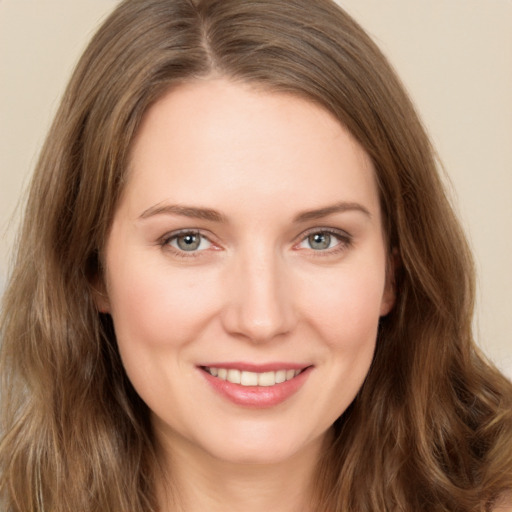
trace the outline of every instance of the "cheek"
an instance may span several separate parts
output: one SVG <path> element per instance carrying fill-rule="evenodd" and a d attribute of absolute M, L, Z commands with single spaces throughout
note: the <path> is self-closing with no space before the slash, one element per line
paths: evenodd
<path fill-rule="evenodd" d="M 318 334 L 326 350 L 320 360 L 322 387 L 325 392 L 315 398 L 318 408 L 326 414 L 326 424 L 332 424 L 347 408 L 356 396 L 368 373 L 373 359 L 380 315 L 380 306 L 384 281 L 378 272 L 355 272 L 352 267 L 352 272 L 341 272 L 336 276 L 332 276 L 328 286 L 321 294 L 315 286 L 316 293 L 310 295 L 309 322 L 313 332 Z"/>
<path fill-rule="evenodd" d="M 206 276 L 201 276 L 199 272 L 172 272 L 164 265 L 155 265 L 139 264 L 135 262 L 125 262 L 124 266 L 112 273 L 108 289 L 111 310 L 120 349 L 125 346 L 145 348 L 157 350 L 172 346 L 178 347 L 192 340 L 212 313 L 215 307 L 211 284 Z"/>
<path fill-rule="evenodd" d="M 379 320 L 384 282 L 383 272 L 359 271 L 353 269 L 347 272 L 341 271 L 336 275 L 331 275 L 329 280 L 322 287 L 318 281 L 308 286 L 309 304 L 308 308 L 310 320 L 317 328 L 323 332 L 324 341 L 333 349 L 347 351 L 353 350 L 357 351 L 362 345 L 374 344 Z"/>
<path fill-rule="evenodd" d="M 159 410 L 163 398 L 162 389 L 165 389 L 166 400 L 174 401 L 179 397 L 173 384 L 173 378 L 187 362 L 187 349 L 199 335 L 214 313 L 215 309 L 213 287 L 208 284 L 208 276 L 201 276 L 197 273 L 171 272 L 165 264 L 146 265 L 125 259 L 121 265 L 111 272 L 108 288 L 111 315 L 113 319 L 119 352 L 126 372 L 135 389 L 152 410 Z"/>

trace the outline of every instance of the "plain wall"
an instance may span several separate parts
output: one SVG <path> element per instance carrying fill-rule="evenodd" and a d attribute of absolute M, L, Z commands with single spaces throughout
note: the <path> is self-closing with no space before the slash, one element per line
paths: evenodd
<path fill-rule="evenodd" d="M 475 325 L 477 340 L 487 353 L 512 378 L 512 145 L 512 0 L 339 0 L 340 4 L 368 30 L 396 68 L 415 102 L 446 169 L 453 199 L 474 250 L 479 274 L 478 308 Z M 8 272 L 8 258 L 20 212 L 15 210 L 19 203 L 60 97 L 78 57 L 101 20 L 119 2 L 112 0 L 0 0 L 0 238 L 0 290 Z"/>

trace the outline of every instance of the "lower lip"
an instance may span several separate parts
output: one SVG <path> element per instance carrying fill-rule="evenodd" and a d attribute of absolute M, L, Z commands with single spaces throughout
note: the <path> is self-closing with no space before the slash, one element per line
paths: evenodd
<path fill-rule="evenodd" d="M 209 385 L 218 393 L 232 402 L 237 405 L 256 408 L 269 408 L 281 404 L 297 392 L 303 386 L 309 375 L 313 367 L 308 367 L 298 375 L 292 379 L 272 386 L 244 386 L 227 381 L 213 376 L 203 369 L 200 370 Z"/>

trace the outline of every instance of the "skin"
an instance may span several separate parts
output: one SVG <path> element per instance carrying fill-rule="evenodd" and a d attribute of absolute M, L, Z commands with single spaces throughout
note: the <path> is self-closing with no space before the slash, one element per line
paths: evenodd
<path fill-rule="evenodd" d="M 128 178 L 105 248 L 106 277 L 103 293 L 96 298 L 99 309 L 112 314 L 123 364 L 133 385 L 152 412 L 152 421 L 164 463 L 180 493 L 164 492 L 165 483 L 159 483 L 163 510 L 253 510 L 296 511 L 306 509 L 315 466 L 333 423 L 351 403 L 364 380 L 373 357 L 379 318 L 393 308 L 394 294 L 374 172 L 370 158 L 341 124 L 322 108 L 291 95 L 267 92 L 218 78 L 188 83 L 168 93 L 147 112 L 133 147 Z M 231 402 L 208 384 L 200 365 L 230 361 L 254 363 L 289 362 L 311 368 L 300 389 L 286 400 L 272 407 L 249 407 Z M 195 251 L 180 250 L 179 230 L 192 230 L 201 242 Z M 319 247 L 312 235 L 329 240 L 325 230 L 332 231 L 327 248 Z"/>

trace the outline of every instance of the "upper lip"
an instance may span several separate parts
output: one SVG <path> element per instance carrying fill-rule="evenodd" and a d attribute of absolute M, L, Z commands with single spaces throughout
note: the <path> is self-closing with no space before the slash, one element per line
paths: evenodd
<path fill-rule="evenodd" d="M 271 362 L 259 364 L 246 362 L 213 362 L 199 365 L 200 367 L 233 369 L 258 373 L 283 370 L 302 370 L 313 365 L 305 363 L 283 362 Z"/>

